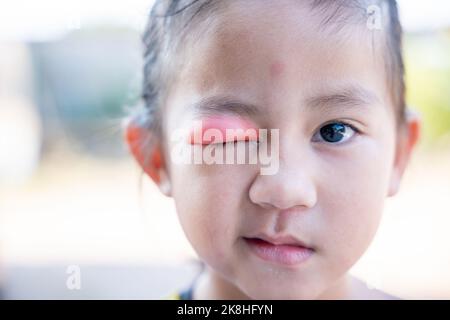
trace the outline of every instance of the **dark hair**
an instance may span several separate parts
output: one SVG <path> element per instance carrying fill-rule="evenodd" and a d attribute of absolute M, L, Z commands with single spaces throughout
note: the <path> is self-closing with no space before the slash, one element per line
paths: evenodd
<path fill-rule="evenodd" d="M 213 12 L 221 8 L 227 0 L 155 0 L 143 37 L 144 48 L 143 88 L 144 114 L 139 115 L 142 124 L 148 128 L 160 132 L 161 116 L 161 108 L 168 93 L 169 85 L 177 73 L 169 70 L 177 70 L 178 64 L 174 56 L 179 53 L 179 46 L 187 34 L 188 26 L 206 15 L 211 16 Z M 376 5 L 382 9 L 383 15 L 388 17 L 384 26 L 386 28 L 385 39 L 386 55 L 384 59 L 386 67 L 388 86 L 392 100 L 396 110 L 396 117 L 399 122 L 404 121 L 405 102 L 404 68 L 402 54 L 402 29 L 399 19 L 396 0 L 310 0 L 311 7 L 324 17 L 322 22 L 322 26 L 332 26 L 340 29 L 346 24 L 354 20 L 361 22 L 361 18 L 366 22 L 368 5 Z M 359 15 L 354 14 L 355 10 L 359 10 Z"/>

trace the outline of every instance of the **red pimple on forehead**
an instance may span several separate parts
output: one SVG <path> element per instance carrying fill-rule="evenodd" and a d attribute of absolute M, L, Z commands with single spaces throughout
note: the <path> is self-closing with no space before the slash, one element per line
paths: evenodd
<path fill-rule="evenodd" d="M 275 61 L 277 62 L 273 62 L 270 66 L 270 73 L 271 77 L 277 77 L 281 75 L 283 73 L 284 69 L 285 68 L 283 63 L 281 62 Z"/>

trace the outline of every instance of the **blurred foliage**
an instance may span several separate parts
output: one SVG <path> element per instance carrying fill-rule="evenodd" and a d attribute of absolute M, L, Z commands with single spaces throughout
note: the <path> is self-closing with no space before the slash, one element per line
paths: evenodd
<path fill-rule="evenodd" d="M 62 135 L 66 139 L 71 138 L 72 149 L 75 142 L 85 151 L 110 156 L 124 153 L 121 147 L 122 137 L 120 124 L 128 112 L 127 108 L 136 104 L 139 98 L 141 81 L 140 82 L 141 59 L 140 36 L 136 31 L 103 26 L 96 28 L 85 28 L 77 30 L 63 38 L 53 42 L 30 44 L 33 59 L 35 91 L 35 100 L 44 123 L 44 149 L 49 151 Z"/>
<path fill-rule="evenodd" d="M 450 143 L 450 28 L 449 30 L 430 33 L 414 34 L 406 35 L 404 52 L 406 72 L 407 102 L 413 109 L 418 110 L 421 115 L 423 124 L 423 132 L 422 141 L 427 145 L 434 145 L 440 142 Z"/>

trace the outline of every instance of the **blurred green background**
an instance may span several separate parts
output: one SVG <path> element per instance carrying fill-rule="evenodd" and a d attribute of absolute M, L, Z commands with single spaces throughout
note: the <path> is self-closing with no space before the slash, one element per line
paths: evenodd
<path fill-rule="evenodd" d="M 450 28 L 429 32 L 418 32 L 414 34 L 405 34 L 404 56 L 406 71 L 407 103 L 419 111 L 423 119 L 423 142 L 427 145 L 440 145 L 443 143 L 448 145 L 450 128 Z"/>

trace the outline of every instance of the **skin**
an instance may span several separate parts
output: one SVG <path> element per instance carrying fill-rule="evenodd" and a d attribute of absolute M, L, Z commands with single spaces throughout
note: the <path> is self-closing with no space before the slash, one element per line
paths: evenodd
<path fill-rule="evenodd" d="M 257 128 L 252 123 L 236 117 L 237 116 L 216 116 L 214 117 L 208 117 L 204 119 L 201 119 L 201 126 L 194 128 L 189 136 L 188 142 L 191 144 L 200 144 L 207 145 L 214 141 L 217 142 L 226 142 L 231 141 L 232 133 L 236 132 L 233 141 L 237 141 L 248 140 L 257 141 Z M 229 130 L 242 130 L 240 131 L 231 131 L 231 134 Z M 217 136 L 213 135 L 217 132 Z M 199 132 L 198 129 L 202 129 Z M 218 139 L 220 136 L 222 139 Z"/>
<path fill-rule="evenodd" d="M 371 45 L 383 37 L 355 26 L 335 32 L 319 27 L 322 17 L 312 15 L 309 8 L 295 0 L 273 2 L 253 1 L 247 7 L 233 1 L 220 16 L 215 17 L 215 32 L 207 33 L 187 49 L 184 58 L 188 61 L 171 88 L 165 107 L 163 129 L 166 138 L 177 128 L 190 128 L 197 117 L 190 105 L 201 98 L 224 94 L 258 107 L 258 113 L 245 119 L 260 128 L 279 128 L 280 166 L 276 175 L 260 175 L 258 165 L 210 165 L 174 164 L 170 159 L 171 139 L 161 140 L 145 152 L 160 155 L 157 162 L 141 162 L 143 150 L 132 148 L 134 155 L 166 195 L 173 197 L 181 225 L 188 239 L 199 256 L 208 266 L 194 290 L 194 299 L 382 299 L 391 297 L 377 290 L 370 290 L 360 281 L 350 277 L 347 272 L 363 254 L 373 239 L 381 219 L 385 197 L 396 194 L 403 173 L 418 136 L 418 119 L 410 117 L 402 127 L 396 127 L 394 109 L 388 93 L 381 49 Z M 242 237 L 250 237 L 261 232 L 272 235 L 293 235 L 314 249 L 313 255 L 301 265 L 289 266 L 263 261 L 251 252 Z M 359 130 L 343 143 L 335 144 L 317 140 L 317 132 L 325 123 L 343 119 Z M 341 92 L 354 85 L 370 93 L 371 98 L 363 103 L 322 105 L 310 103 Z M 137 130 L 130 125 L 129 130 Z"/>

